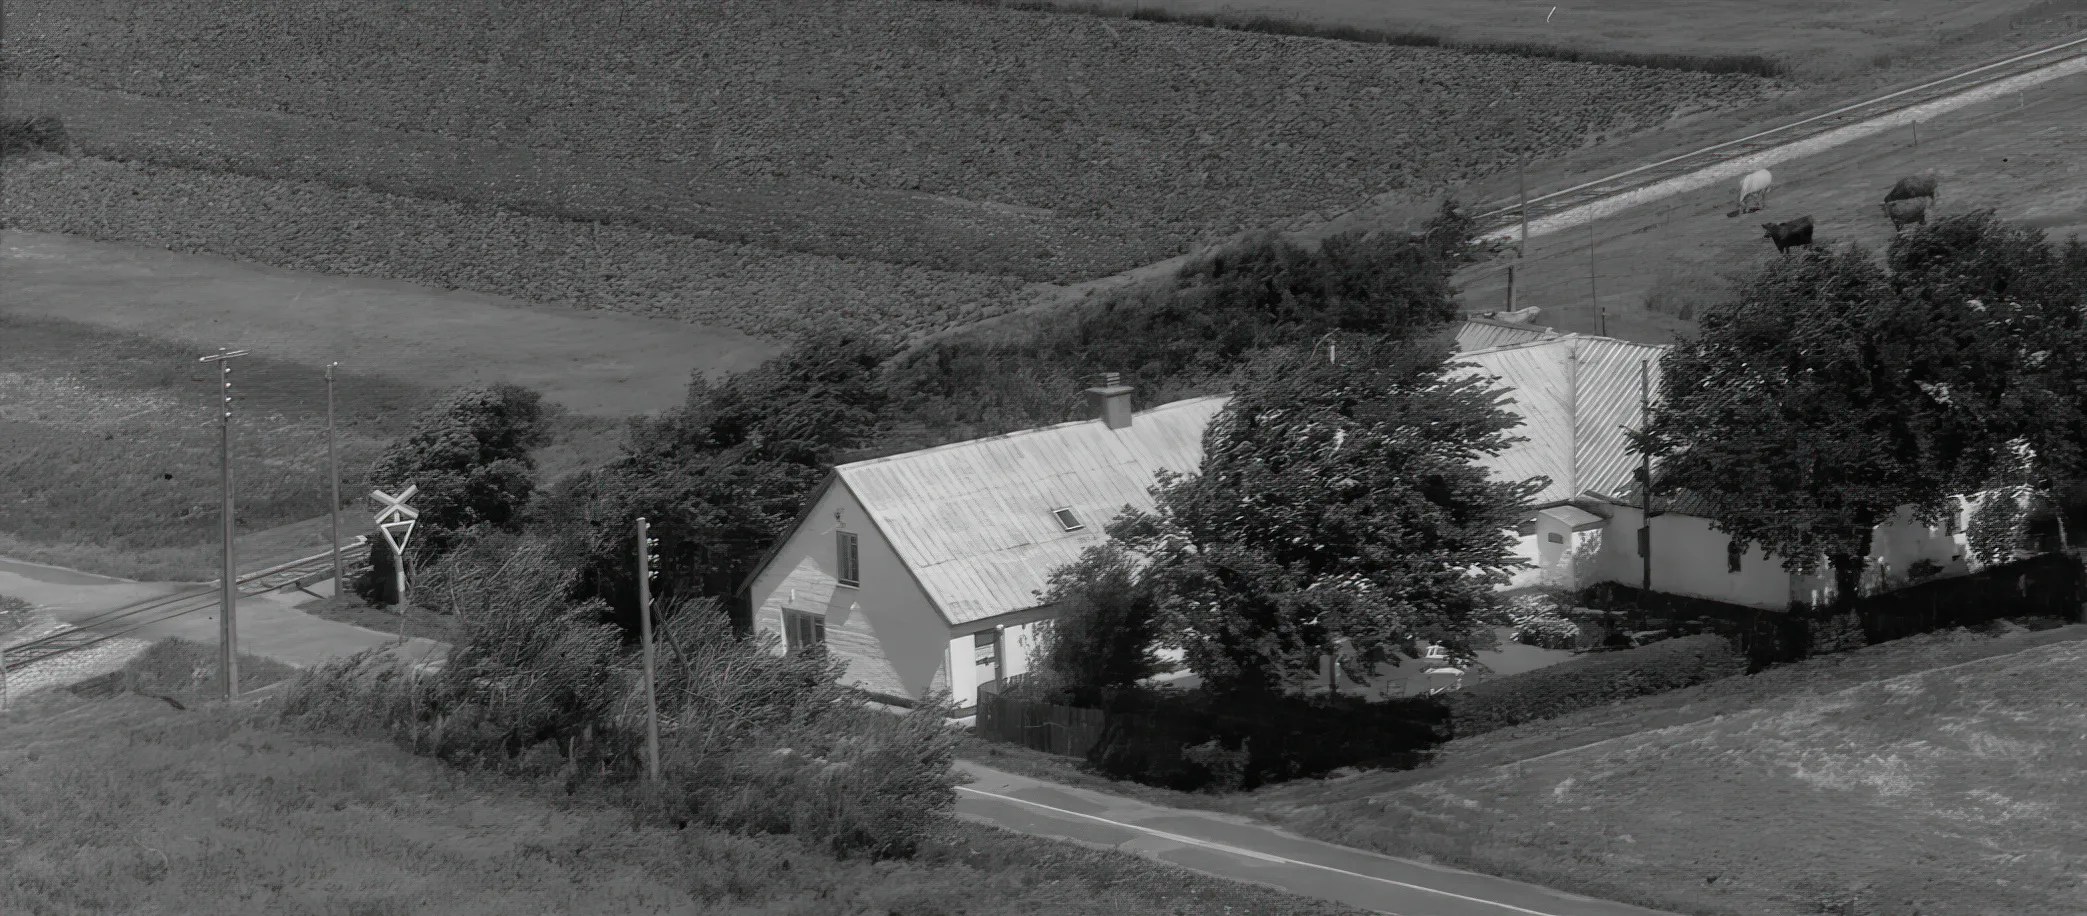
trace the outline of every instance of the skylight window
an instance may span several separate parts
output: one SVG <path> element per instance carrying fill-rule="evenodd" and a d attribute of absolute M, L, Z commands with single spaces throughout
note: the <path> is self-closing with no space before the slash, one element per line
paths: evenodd
<path fill-rule="evenodd" d="M 1063 530 L 1068 532 L 1082 529 L 1084 525 L 1077 519 L 1070 508 L 1066 507 L 1053 510 L 1054 515 L 1060 524 Z"/>

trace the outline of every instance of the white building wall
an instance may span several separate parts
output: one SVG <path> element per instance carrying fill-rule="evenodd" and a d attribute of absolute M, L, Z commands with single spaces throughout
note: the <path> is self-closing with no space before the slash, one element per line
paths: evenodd
<path fill-rule="evenodd" d="M 1729 572 L 1726 550 L 1730 538 L 1714 530 L 1706 518 L 1670 513 L 1652 519 L 1653 590 L 1759 608 L 1784 609 L 1792 602 L 1827 604 L 1834 597 L 1832 572 L 1823 568 L 1813 575 L 1792 575 L 1782 568 L 1781 559 L 1766 554 L 1759 545 L 1751 545 L 1742 558 L 1740 573 Z M 1940 576 L 1961 575 L 1971 571 L 1964 532 L 1970 509 L 1960 500 L 1956 535 L 1945 534 L 1946 526 L 1930 528 L 1917 522 L 1908 508 L 1874 531 L 1871 556 L 1892 588 L 1909 584 L 1908 569 L 1919 560 L 1933 560 L 1940 568 Z M 1642 560 L 1636 550 L 1640 511 L 1628 506 L 1615 506 L 1607 529 L 1613 534 L 1600 554 L 1597 570 L 1590 581 L 1612 581 L 1634 587 L 1642 585 Z"/>
<path fill-rule="evenodd" d="M 753 583 L 750 596 L 754 627 L 783 635 L 784 608 L 824 615 L 827 646 L 834 656 L 847 662 L 842 682 L 877 693 L 914 700 L 950 685 L 950 629 L 844 483 L 836 481 Z M 838 584 L 837 529 L 857 533 L 860 587 Z M 969 649 L 956 666 L 968 677 Z"/>

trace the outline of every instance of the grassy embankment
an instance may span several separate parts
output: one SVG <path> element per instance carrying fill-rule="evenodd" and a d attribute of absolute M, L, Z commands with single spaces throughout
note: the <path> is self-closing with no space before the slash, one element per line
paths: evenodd
<path fill-rule="evenodd" d="M 909 916 L 1067 916 L 1110 913 L 1356 916 L 1353 910 L 1205 877 L 1124 854 L 1029 838 L 953 820 L 942 826 L 918 856 L 906 861 L 841 860 L 782 836 L 749 836 L 697 826 L 636 826 L 614 791 L 590 787 L 570 796 L 553 786 L 467 772 L 374 741 L 283 727 L 274 716 L 278 689 L 233 706 L 206 699 L 207 685 L 188 676 L 214 658 L 209 647 L 163 643 L 116 675 L 79 692 L 49 691 L 0 715 L 0 862 L 0 911 L 27 914 L 88 912 L 337 913 L 566 913 L 905 914 Z M 251 684 L 280 680 L 288 673 L 256 659 L 241 669 Z M 120 688 L 125 684 L 181 700 L 186 709 Z"/>
<path fill-rule="evenodd" d="M 2087 758 L 2078 667 L 2087 657 L 2087 625 L 2030 631 L 2014 627 L 1929 634 L 1450 741 L 1429 766 L 1288 784 L 1234 796 L 1195 795 L 1109 782 L 1067 759 L 972 740 L 960 753 L 990 766 L 1136 797 L 1263 818 L 1321 839 L 1689 914 L 2077 913 L 2087 904 L 2087 863 L 2073 826 L 2085 820 L 2079 773 Z"/>

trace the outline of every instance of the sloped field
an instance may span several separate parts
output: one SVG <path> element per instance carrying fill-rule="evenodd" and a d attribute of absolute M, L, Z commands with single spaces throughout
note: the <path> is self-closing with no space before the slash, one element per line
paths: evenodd
<path fill-rule="evenodd" d="M 1702 721 L 1636 732 L 1593 746 L 1457 774 L 1293 815 L 1348 843 L 1412 852 L 1402 840 L 1422 833 L 1440 838 L 1464 861 L 1528 877 L 1565 877 L 1579 889 L 1687 912 L 1748 914 L 1853 913 L 1899 916 L 1963 913 L 2064 914 L 2087 912 L 2087 775 L 2086 642 L 2074 640 L 1945 668 L 1896 676 L 1829 693 L 1796 696 Z"/>
<path fill-rule="evenodd" d="M 1544 157 L 1704 111 L 1752 105 L 1789 87 L 1764 79 L 1330 41 L 913 0 L 639 0 L 631 2 L 455 4 L 416 0 L 377 6 L 333 0 L 225 4 L 172 0 L 113 5 L 85 0 L 16 0 L 8 5 L 10 78 L 333 120 L 460 141 L 488 141 L 602 163 L 645 164 L 643 209 L 680 218 L 677 230 L 701 234 L 707 207 L 736 238 L 819 253 L 896 259 L 942 269 L 1055 281 L 1095 276 L 1169 257 L 1214 234 L 1349 206 L 1386 189 L 1435 187 L 1498 170 L 1525 150 Z M 521 174 L 477 174 L 481 158 L 432 152 L 391 178 L 425 194 L 466 199 L 522 195 L 577 212 L 639 206 L 624 195 L 574 193 L 553 164 Z M 269 137 L 237 130 L 201 134 L 185 149 L 152 153 L 251 171 L 326 169 L 325 151 L 270 165 Z M 973 217 L 929 207 L 888 222 L 888 234 L 918 236 L 918 244 L 876 240 L 874 208 L 899 209 L 868 190 L 990 205 Z M 148 142 L 111 127 L 85 139 L 113 156 Z M 765 228 L 747 215 L 765 193 L 788 218 Z M 833 188 L 832 232 L 809 204 L 818 185 Z M 1525 89 L 1528 132 L 1514 132 L 1509 97 Z"/>

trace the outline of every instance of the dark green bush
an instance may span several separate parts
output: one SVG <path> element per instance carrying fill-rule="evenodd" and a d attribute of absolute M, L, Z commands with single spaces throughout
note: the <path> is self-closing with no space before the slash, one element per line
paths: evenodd
<path fill-rule="evenodd" d="M 1447 702 L 1454 736 L 1465 737 L 1540 719 L 1551 718 L 1636 697 L 1666 692 L 1748 672 L 1747 658 L 1726 637 L 1709 634 L 1661 641 L 1630 650 L 1588 654 L 1557 665 L 1484 682 L 1449 695 Z"/>
<path fill-rule="evenodd" d="M 68 133 L 61 119 L 51 115 L 11 116 L 0 118 L 0 155 L 11 155 L 38 150 L 57 153 L 64 153 L 69 146 Z"/>
<path fill-rule="evenodd" d="M 1282 781 L 1320 776 L 1340 767 L 1370 765 L 1408 767 L 1418 764 L 1425 752 L 1447 737 L 1447 709 L 1432 699 L 1414 698 L 1372 703 L 1358 697 L 1291 696 L 1220 698 L 1204 691 L 1138 690 L 1112 695 L 1107 724 L 1088 758 L 1105 775 L 1183 791 L 1245 789 Z"/>

